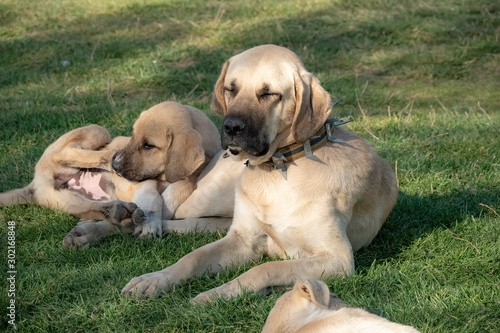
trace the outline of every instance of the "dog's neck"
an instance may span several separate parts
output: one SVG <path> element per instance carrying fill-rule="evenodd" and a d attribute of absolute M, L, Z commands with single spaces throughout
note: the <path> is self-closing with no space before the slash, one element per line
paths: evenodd
<path fill-rule="evenodd" d="M 313 136 L 303 143 L 297 143 L 293 137 L 290 127 L 281 133 L 280 133 L 272 143 L 268 153 L 258 158 L 250 159 L 245 164 L 250 167 L 260 166 L 261 167 L 275 169 L 279 171 L 286 181 L 287 177 L 287 164 L 302 157 L 306 157 L 319 162 L 320 160 L 312 153 L 324 146 L 328 141 L 333 142 L 344 142 L 334 136 L 334 127 L 344 124 L 351 121 L 344 118 L 336 118 L 334 119 L 328 119 Z"/>

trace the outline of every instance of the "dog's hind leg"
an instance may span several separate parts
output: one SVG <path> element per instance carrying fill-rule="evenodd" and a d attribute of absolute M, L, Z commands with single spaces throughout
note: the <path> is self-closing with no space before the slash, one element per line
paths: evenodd
<path fill-rule="evenodd" d="M 33 188 L 32 184 L 25 186 L 27 187 L 11 190 L 0 194 L 0 206 L 8 206 L 18 204 L 22 205 L 26 204 L 35 203 L 35 200 L 33 196 Z"/>
<path fill-rule="evenodd" d="M 51 162 L 56 165 L 61 165 L 66 167 L 79 168 L 98 168 L 111 171 L 111 159 L 114 153 L 112 150 L 99 150 L 106 146 L 111 141 L 111 137 L 107 129 L 97 125 L 91 125 L 73 130 L 64 135 L 50 146 L 48 151 L 51 153 Z"/>

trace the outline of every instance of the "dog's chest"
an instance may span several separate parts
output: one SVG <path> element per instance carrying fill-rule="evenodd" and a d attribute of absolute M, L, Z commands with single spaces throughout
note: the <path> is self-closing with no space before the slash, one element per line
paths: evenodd
<path fill-rule="evenodd" d="M 319 198 L 314 195 L 305 195 L 302 185 L 292 180 L 284 180 L 280 174 L 276 172 L 261 179 L 254 177 L 247 184 L 244 177 L 240 189 L 247 213 L 253 215 L 257 224 L 255 227 L 263 230 L 268 236 L 268 250 L 271 255 L 278 255 L 284 257 L 303 257 L 314 253 L 314 239 L 310 238 L 310 233 L 305 231 L 311 222 L 317 220 L 318 210 L 314 208 L 318 202 L 324 201 L 324 198 Z"/>
<path fill-rule="evenodd" d="M 251 178 L 245 173 L 240 186 L 240 192 L 258 220 L 263 221 L 273 221 L 277 222 L 285 216 L 289 210 L 288 208 L 293 208 L 294 197 L 295 195 L 290 183 L 286 182 L 278 173 L 268 172 L 267 173 L 256 171 L 251 173 Z"/>

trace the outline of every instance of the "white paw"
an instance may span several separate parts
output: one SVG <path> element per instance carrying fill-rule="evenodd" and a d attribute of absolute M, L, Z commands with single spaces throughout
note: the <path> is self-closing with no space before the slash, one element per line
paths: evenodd
<path fill-rule="evenodd" d="M 162 235 L 162 222 L 160 219 L 156 218 L 147 218 L 141 225 L 137 225 L 134 231 L 134 235 L 139 237 L 140 238 L 160 238 Z"/>
<path fill-rule="evenodd" d="M 121 294 L 124 296 L 135 296 L 140 299 L 144 299 L 148 298 L 159 297 L 162 293 L 167 291 L 171 289 L 173 282 L 169 280 L 168 276 L 164 272 L 159 271 L 142 275 L 134 278 L 122 289 Z"/>

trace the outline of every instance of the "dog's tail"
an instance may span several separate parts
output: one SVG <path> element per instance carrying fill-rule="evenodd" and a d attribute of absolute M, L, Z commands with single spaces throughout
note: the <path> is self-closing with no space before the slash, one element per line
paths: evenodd
<path fill-rule="evenodd" d="M 34 203 L 34 192 L 33 183 L 30 184 L 22 188 L 11 190 L 0 194 L 0 206 L 8 206 L 18 204 L 23 205 L 27 204 Z"/>

